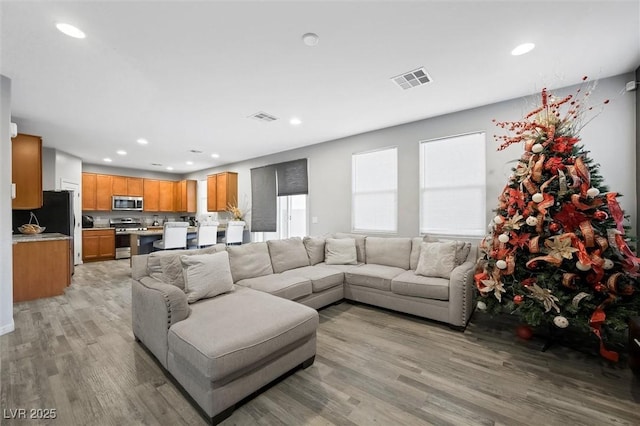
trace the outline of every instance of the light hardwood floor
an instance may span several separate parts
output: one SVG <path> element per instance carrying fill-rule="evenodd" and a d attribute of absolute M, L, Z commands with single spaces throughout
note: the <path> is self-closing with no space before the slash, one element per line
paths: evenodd
<path fill-rule="evenodd" d="M 497 329 L 483 314 L 475 313 L 465 333 L 453 331 L 444 325 L 368 306 L 344 302 L 321 310 L 315 365 L 287 377 L 237 409 L 224 425 L 467 425 L 640 425 L 640 383 L 625 365 L 612 366 L 598 357 L 582 354 L 558 345 L 540 353 L 541 341 L 520 342 L 514 335 L 512 323 Z M 118 260 L 77 266 L 72 285 L 62 296 L 14 305 L 15 332 L 0 337 L 0 424 L 107 425 L 201 425 L 205 422 L 149 355 L 134 339 L 131 330 L 129 260 Z M 56 409 L 57 419 L 51 421 L 6 419 L 17 409 Z"/>

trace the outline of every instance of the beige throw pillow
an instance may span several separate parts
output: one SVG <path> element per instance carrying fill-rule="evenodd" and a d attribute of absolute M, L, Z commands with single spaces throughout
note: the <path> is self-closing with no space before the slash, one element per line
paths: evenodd
<path fill-rule="evenodd" d="M 357 258 L 356 243 L 355 239 L 349 238 L 340 238 L 336 239 L 327 237 L 325 245 L 325 263 L 329 265 L 338 265 L 357 264 Z"/>
<path fill-rule="evenodd" d="M 183 266 L 184 279 L 185 283 L 185 291 L 188 303 L 193 303 L 201 299 L 214 297 L 218 295 L 233 290 L 233 282 L 230 269 L 228 253 L 225 251 L 213 254 L 193 255 L 192 256 L 182 255 L 180 259 Z"/>
<path fill-rule="evenodd" d="M 416 274 L 431 277 L 450 278 L 451 272 L 456 266 L 455 260 L 457 243 L 454 241 L 448 242 L 425 242 L 421 243 L 420 256 L 416 270 Z"/>

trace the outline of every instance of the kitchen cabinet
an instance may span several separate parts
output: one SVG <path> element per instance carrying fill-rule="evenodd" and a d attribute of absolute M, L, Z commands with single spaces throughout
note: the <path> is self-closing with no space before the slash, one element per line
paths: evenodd
<path fill-rule="evenodd" d="M 82 241 L 83 261 L 86 262 L 102 260 L 111 260 L 115 259 L 115 229 L 95 229 L 84 229 L 82 235 Z"/>
<path fill-rule="evenodd" d="M 67 286 L 71 284 L 71 259 L 70 240 L 66 238 L 48 239 L 44 237 L 40 239 L 27 239 L 13 244 L 13 302 L 19 302 L 54 296 L 62 295 Z"/>
<path fill-rule="evenodd" d="M 129 196 L 143 196 L 143 179 L 123 176 L 117 176 L 113 175 L 112 178 L 112 195 Z"/>
<path fill-rule="evenodd" d="M 90 173 L 82 173 L 82 186 L 81 190 L 82 196 L 82 210 L 96 210 L 97 184 L 96 174 Z"/>
<path fill-rule="evenodd" d="M 16 196 L 12 201 L 12 208 L 25 210 L 32 209 L 36 209 L 42 207 L 43 202 L 42 193 L 42 137 L 23 134 L 18 134 L 12 141 L 12 183 L 15 183 Z"/>
<path fill-rule="evenodd" d="M 197 181 L 193 180 L 183 180 L 176 183 L 175 190 L 175 212 L 195 213 L 197 210 Z"/>
<path fill-rule="evenodd" d="M 153 212 L 159 212 L 159 181 L 152 179 L 144 179 L 143 188 L 143 195 L 144 199 L 143 201 L 144 211 Z"/>
<path fill-rule="evenodd" d="M 113 176 L 100 174 L 88 173 L 82 173 L 82 210 L 103 211 L 110 211 L 112 206 L 113 182 Z"/>
<path fill-rule="evenodd" d="M 207 211 L 226 211 L 229 205 L 237 206 L 238 180 L 238 174 L 233 172 L 225 172 L 207 176 Z"/>
<path fill-rule="evenodd" d="M 175 182 L 169 181 L 159 180 L 159 205 L 158 212 L 175 212 L 175 202 L 174 188 Z"/>

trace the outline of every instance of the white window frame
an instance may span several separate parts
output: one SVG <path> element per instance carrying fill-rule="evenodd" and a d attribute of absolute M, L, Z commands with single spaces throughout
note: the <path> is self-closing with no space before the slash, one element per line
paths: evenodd
<path fill-rule="evenodd" d="M 398 146 L 393 146 L 356 153 L 352 154 L 352 185 L 351 208 L 351 227 L 352 232 L 365 233 L 396 234 L 398 229 Z M 394 164 L 395 170 L 393 171 L 394 189 L 370 190 L 359 191 L 356 187 L 357 183 L 357 162 L 365 157 L 362 157 L 369 154 L 384 152 L 382 151 L 388 151 L 394 155 Z M 393 209 L 392 216 L 393 225 L 383 229 L 377 228 L 369 228 L 361 226 L 357 223 L 356 212 L 356 197 L 365 194 L 371 195 L 380 194 L 392 195 L 392 207 Z"/>
<path fill-rule="evenodd" d="M 420 172 L 419 219 L 420 235 L 429 234 L 433 235 L 467 237 L 473 238 L 485 236 L 486 230 L 486 132 L 473 132 L 468 133 L 421 141 L 419 150 L 420 158 Z M 478 143 L 478 149 L 473 156 L 473 164 L 461 163 L 458 157 L 441 160 L 447 162 L 447 172 L 453 175 L 458 174 L 469 175 L 469 167 L 477 167 L 476 171 L 482 179 L 463 183 L 456 183 L 454 179 L 450 180 L 451 185 L 429 186 L 425 181 L 425 149 L 429 143 L 452 143 L 461 142 L 468 143 L 472 140 L 466 137 L 482 138 L 472 143 Z M 424 198 L 429 196 L 429 191 L 438 190 L 446 190 L 455 191 L 456 189 L 469 190 L 470 188 L 478 190 L 479 205 L 466 206 L 469 210 L 477 213 L 463 229 L 457 228 L 455 223 L 439 224 L 426 224 L 426 213 L 423 206 L 428 205 L 429 201 Z M 472 220 L 476 225 L 471 225 Z"/>

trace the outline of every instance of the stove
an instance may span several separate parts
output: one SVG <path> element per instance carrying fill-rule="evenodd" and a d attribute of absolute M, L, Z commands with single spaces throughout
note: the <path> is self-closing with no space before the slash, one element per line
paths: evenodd
<path fill-rule="evenodd" d="M 116 259 L 123 259 L 131 257 L 130 238 L 129 234 L 133 231 L 143 231 L 148 229 L 143 226 L 141 220 L 136 218 L 115 218 L 109 220 L 110 227 L 115 229 L 115 245 Z"/>
<path fill-rule="evenodd" d="M 114 218 L 109 221 L 111 228 L 115 228 L 115 234 L 127 234 L 131 231 L 135 230 L 138 231 L 143 231 L 148 229 L 143 226 L 141 220 L 136 218 Z"/>

